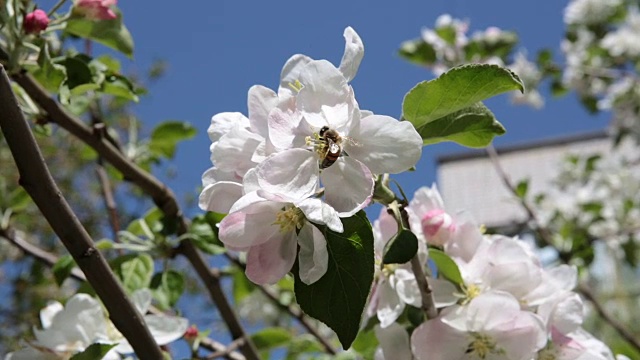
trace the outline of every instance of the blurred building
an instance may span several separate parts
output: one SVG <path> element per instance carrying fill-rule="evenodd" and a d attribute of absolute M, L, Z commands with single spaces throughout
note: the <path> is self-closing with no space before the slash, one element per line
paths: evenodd
<path fill-rule="evenodd" d="M 526 221 L 527 217 L 518 200 L 514 198 L 510 190 L 505 186 L 492 161 L 485 150 L 478 150 L 443 156 L 437 159 L 438 186 L 448 210 L 453 212 L 464 210 L 470 213 L 477 223 L 490 227 L 506 229 L 516 227 Z M 590 155 L 598 153 L 605 153 L 611 150 L 612 142 L 604 131 L 536 141 L 519 145 L 496 148 L 500 164 L 514 186 L 522 180 L 528 179 L 528 194 L 534 195 L 542 192 L 549 187 L 550 181 L 557 176 L 562 162 L 570 155 Z"/>

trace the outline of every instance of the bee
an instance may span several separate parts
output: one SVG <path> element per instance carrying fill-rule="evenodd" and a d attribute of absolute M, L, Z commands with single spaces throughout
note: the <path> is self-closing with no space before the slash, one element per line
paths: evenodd
<path fill-rule="evenodd" d="M 342 142 L 343 140 L 339 133 L 335 130 L 331 129 L 327 126 L 323 126 L 320 130 L 318 134 L 320 139 L 324 144 L 324 149 L 326 149 L 323 155 L 322 161 L 319 168 L 324 169 L 329 167 L 336 162 L 336 161 L 341 155 L 343 151 L 342 146 Z"/>

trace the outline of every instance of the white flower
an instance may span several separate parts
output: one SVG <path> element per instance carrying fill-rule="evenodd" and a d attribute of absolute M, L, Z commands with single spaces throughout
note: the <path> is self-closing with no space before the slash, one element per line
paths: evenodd
<path fill-rule="evenodd" d="M 83 351 L 90 345 L 97 342 L 108 344 L 112 343 L 107 335 L 107 323 L 100 302 L 86 294 L 76 294 L 68 300 L 65 306 L 56 301 L 49 302 L 47 306 L 41 310 L 40 317 L 43 329 L 34 328 L 35 342 L 29 347 L 7 355 L 4 360 L 10 359 L 14 360 L 21 359 L 68 359 L 73 355 Z"/>
<path fill-rule="evenodd" d="M 520 52 L 516 54 L 514 62 L 508 67 L 518 75 L 525 85 L 525 93 L 515 92 L 512 96 L 512 102 L 519 104 L 526 104 L 538 109 L 543 107 L 544 103 L 544 99 L 537 89 L 537 87 L 542 78 L 542 74 L 535 63 L 528 60 L 523 53 Z"/>
<path fill-rule="evenodd" d="M 607 33 L 601 41 L 601 46 L 609 51 L 610 54 L 615 57 L 621 56 L 636 57 L 640 55 L 640 12 L 637 7 L 631 7 L 628 12 L 624 24 L 615 31 Z"/>
<path fill-rule="evenodd" d="M 385 328 L 378 325 L 376 325 L 374 329 L 376 337 L 378 340 L 380 345 L 376 350 L 374 360 L 412 360 L 412 356 L 409 343 L 409 336 L 406 330 L 400 325 L 395 323 Z"/>
<path fill-rule="evenodd" d="M 468 360 L 473 359 L 496 360 L 530 360 L 536 352 L 546 344 L 547 338 L 543 323 L 535 314 L 525 311 L 521 311 L 518 301 L 509 294 L 500 292 L 492 292 L 477 296 L 466 307 L 454 306 L 447 308 L 436 318 L 427 321 L 414 330 L 411 339 L 413 354 L 419 360 L 423 359 L 434 360 Z"/>
<path fill-rule="evenodd" d="M 187 319 L 181 317 L 149 314 L 146 314 L 151 305 L 152 295 L 149 289 L 144 288 L 136 290 L 132 295 L 131 299 L 139 312 L 146 315 L 142 316 L 146 325 L 157 344 L 161 346 L 166 345 L 181 338 L 189 326 Z M 116 353 L 123 354 L 129 354 L 135 352 L 127 340 L 109 320 L 108 326 L 110 343 L 118 343 L 118 345 L 110 351 L 108 355 Z"/>
<path fill-rule="evenodd" d="M 564 22 L 569 25 L 578 24 L 582 24 L 587 25 L 600 23 L 606 20 L 607 18 L 615 13 L 617 7 L 622 4 L 622 0 L 572 0 L 564 11 Z"/>

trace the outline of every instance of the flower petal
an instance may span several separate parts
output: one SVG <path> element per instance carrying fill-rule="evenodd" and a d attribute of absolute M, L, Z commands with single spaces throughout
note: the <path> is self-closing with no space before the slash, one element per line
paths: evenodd
<path fill-rule="evenodd" d="M 262 202 L 253 203 L 245 207 L 241 210 L 227 215 L 221 222 L 219 228 L 219 239 L 224 243 L 236 247 L 242 248 L 257 245 L 268 241 L 281 235 L 280 230 L 280 226 L 274 223 L 276 220 L 276 215 L 281 209 L 283 205 L 279 203 L 267 201 L 260 201 Z"/>
<path fill-rule="evenodd" d="M 248 116 L 251 128 L 251 130 L 265 138 L 268 136 L 268 126 L 267 119 L 270 112 L 278 103 L 278 97 L 274 91 L 261 85 L 253 85 L 248 92 Z"/>
<path fill-rule="evenodd" d="M 360 65 L 362 59 L 364 55 L 364 46 L 361 39 L 352 27 L 347 27 L 344 31 L 345 45 L 345 49 L 339 68 L 346 80 L 349 82 L 354 78 Z"/>
<path fill-rule="evenodd" d="M 245 128 L 240 126 L 235 126 L 226 134 L 222 136 L 211 154 L 211 159 L 217 168 L 226 171 L 233 171 L 239 176 L 243 176 L 248 170 L 256 165 L 251 159 L 257 147 L 264 140 L 260 136 L 251 132 Z"/>
<path fill-rule="evenodd" d="M 413 354 L 417 360 L 442 360 L 463 359 L 468 347 L 467 334 L 451 327 L 443 323 L 440 318 L 436 318 L 427 321 L 416 328 L 412 334 L 411 339 L 411 345 Z"/>
<path fill-rule="evenodd" d="M 213 116 L 211 120 L 211 123 L 207 131 L 211 142 L 215 142 L 219 141 L 221 137 L 227 133 L 234 127 L 239 125 L 245 128 L 250 126 L 249 120 L 241 113 L 237 112 L 222 112 L 224 113 L 219 113 Z"/>
<path fill-rule="evenodd" d="M 319 199 L 313 198 L 309 198 L 295 204 L 295 205 L 301 209 L 309 221 L 319 224 L 327 225 L 328 228 L 336 232 L 341 233 L 344 231 L 342 223 L 336 210 L 332 207 Z"/>
<path fill-rule="evenodd" d="M 303 118 L 301 113 L 296 107 L 295 97 L 281 103 L 270 112 L 268 118 L 268 127 L 269 139 L 275 147 L 282 150 L 287 149 L 304 147 L 306 143 L 306 137 L 312 134 L 313 130 Z"/>
<path fill-rule="evenodd" d="M 257 166 L 258 183 L 262 189 L 270 193 L 283 195 L 292 199 L 301 200 L 308 197 L 314 193 L 318 185 L 318 164 L 316 156 L 313 152 L 302 149 L 290 149 L 275 154 L 264 161 Z"/>
<path fill-rule="evenodd" d="M 380 321 L 380 326 L 384 328 L 395 322 L 402 313 L 405 307 L 405 303 L 400 298 L 390 282 L 390 279 L 385 279 L 379 282 L 377 290 L 378 301 L 377 312 L 377 316 Z"/>
<path fill-rule="evenodd" d="M 297 243 L 295 233 L 296 232 L 292 231 L 287 233 L 280 233 L 280 236 L 275 236 L 269 241 L 250 248 L 247 255 L 247 259 L 246 276 L 253 282 L 257 284 L 275 284 L 290 271 L 295 261 L 297 248 Z"/>
<path fill-rule="evenodd" d="M 381 347 L 383 356 L 382 358 L 386 360 L 412 360 L 412 357 L 409 344 L 409 336 L 406 330 L 400 324 L 394 323 L 385 328 L 378 325 L 374 327 L 375 334 Z"/>
<path fill-rule="evenodd" d="M 150 315 L 152 314 L 144 316 L 144 319 L 153 337 L 160 346 L 168 344 L 181 338 L 186 331 L 189 325 L 187 319 L 180 317 L 160 315 Z"/>
<path fill-rule="evenodd" d="M 349 103 L 350 91 L 346 80 L 340 71 L 332 64 L 325 60 L 317 60 L 309 62 L 300 73 L 300 81 L 304 87 L 300 91 L 296 99 L 298 107 L 301 111 L 307 121 L 313 126 L 318 128 L 327 125 L 335 129 L 348 122 L 351 116 Z"/>
<path fill-rule="evenodd" d="M 63 305 L 59 302 L 55 301 L 50 301 L 45 308 L 40 311 L 40 319 L 43 329 L 46 329 L 50 327 L 55 316 L 58 313 L 64 309 Z"/>
<path fill-rule="evenodd" d="M 391 173 L 400 173 L 414 166 L 420 160 L 423 143 L 421 137 L 409 121 L 398 121 L 388 116 L 378 115 L 371 115 L 361 120 L 358 126 L 352 129 L 348 135 L 353 141 L 345 141 L 344 146 L 345 151 L 351 156 L 363 162 L 374 174 Z"/>
<path fill-rule="evenodd" d="M 212 211 L 225 214 L 228 213 L 234 203 L 243 196 L 243 186 L 237 182 L 221 181 L 205 187 L 202 191 L 199 197 L 199 208 L 205 211 Z"/>
<path fill-rule="evenodd" d="M 299 275 L 302 282 L 308 285 L 315 283 L 318 280 L 326 273 L 328 266 L 328 254 L 326 240 L 321 231 L 311 224 L 307 223 L 300 229 L 298 236 L 298 243 L 300 247 L 299 254 Z"/>
<path fill-rule="evenodd" d="M 287 60 L 281 72 L 280 81 L 280 85 L 278 91 L 278 97 L 283 98 L 289 96 L 293 96 L 297 95 L 297 91 L 292 88 L 291 84 L 295 84 L 299 80 L 300 72 L 305 65 L 314 60 L 307 56 L 300 54 L 296 54 Z"/>
<path fill-rule="evenodd" d="M 151 305 L 152 298 L 152 294 L 150 290 L 146 288 L 142 288 L 137 290 L 131 295 L 131 299 L 138 311 L 142 314 L 146 314 L 146 313 Z"/>
<path fill-rule="evenodd" d="M 338 212 L 340 217 L 347 217 L 351 216 L 369 204 L 371 200 L 373 192 L 374 182 L 372 174 L 366 166 L 360 162 L 347 156 L 343 156 L 336 161 L 333 165 L 323 170 L 321 174 L 321 178 L 325 188 L 325 194 L 326 202 L 334 208 Z"/>

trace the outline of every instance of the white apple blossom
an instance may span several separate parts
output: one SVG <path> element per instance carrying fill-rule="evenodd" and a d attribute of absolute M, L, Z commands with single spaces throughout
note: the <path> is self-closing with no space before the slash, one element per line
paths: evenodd
<path fill-rule="evenodd" d="M 622 0 L 572 0 L 564 10 L 564 22 L 569 25 L 585 25 L 601 23 L 605 21 L 616 12 L 617 8 L 623 3 Z"/>
<path fill-rule="evenodd" d="M 454 306 L 447 308 L 436 318 L 427 321 L 415 329 L 411 337 L 412 350 L 416 359 L 441 360 L 483 359 L 488 360 L 498 359 L 519 360 L 530 360 L 536 352 L 545 346 L 547 338 L 543 323 L 536 315 L 530 312 L 521 310 L 518 301 L 509 294 L 501 292 L 492 292 L 480 295 L 472 300 L 467 306 Z"/>
<path fill-rule="evenodd" d="M 93 343 L 116 344 L 102 359 L 121 359 L 120 354 L 126 354 L 133 353 L 133 348 L 107 317 L 99 301 L 89 295 L 80 293 L 71 297 L 64 306 L 55 300 L 51 302 L 39 312 L 43 330 L 34 328 L 35 342 L 30 343 L 28 347 L 6 355 L 5 360 L 41 360 L 69 359 L 75 354 L 83 351 Z M 160 315 L 144 315 L 144 319 L 147 326 L 158 345 L 165 345 L 182 337 L 188 326 L 188 322 L 185 318 Z M 139 311 L 143 314 L 148 310 L 151 303 L 151 292 L 147 289 L 139 289 L 132 296 L 132 300 Z"/>
<path fill-rule="evenodd" d="M 535 63 L 528 60 L 523 52 L 519 52 L 515 56 L 514 62 L 508 66 L 513 71 L 519 76 L 525 86 L 525 93 L 515 92 L 511 95 L 514 103 L 526 104 L 538 109 L 542 108 L 544 105 L 544 100 L 537 88 L 542 78 L 542 74 Z"/>
<path fill-rule="evenodd" d="M 376 325 L 374 329 L 376 337 L 378 340 L 380 345 L 376 350 L 374 357 L 375 360 L 412 360 L 413 358 L 411 353 L 409 335 L 405 329 L 400 324 L 394 323 L 387 327 L 383 327 Z"/>
<path fill-rule="evenodd" d="M 233 205 L 229 215 L 221 221 L 219 231 L 219 238 L 227 246 L 235 250 L 248 251 L 246 274 L 249 279 L 258 284 L 274 284 L 290 271 L 295 261 L 298 246 L 300 246 L 300 279 L 307 284 L 315 283 L 326 272 L 328 264 L 328 256 L 325 237 L 317 227 L 310 223 L 307 219 L 326 225 L 331 229 L 338 232 L 343 232 L 342 224 L 335 210 L 316 199 L 306 198 L 294 199 L 271 195 L 264 192 L 251 192 L 240 199 Z M 332 220 L 327 223 L 323 221 L 328 218 Z"/>
<path fill-rule="evenodd" d="M 610 54 L 615 57 L 622 56 L 635 57 L 640 56 L 640 46 L 639 42 L 640 38 L 640 12 L 637 7 L 631 7 L 628 11 L 625 21 L 619 28 L 614 31 L 607 33 L 601 41 L 601 46 L 609 51 Z"/>

